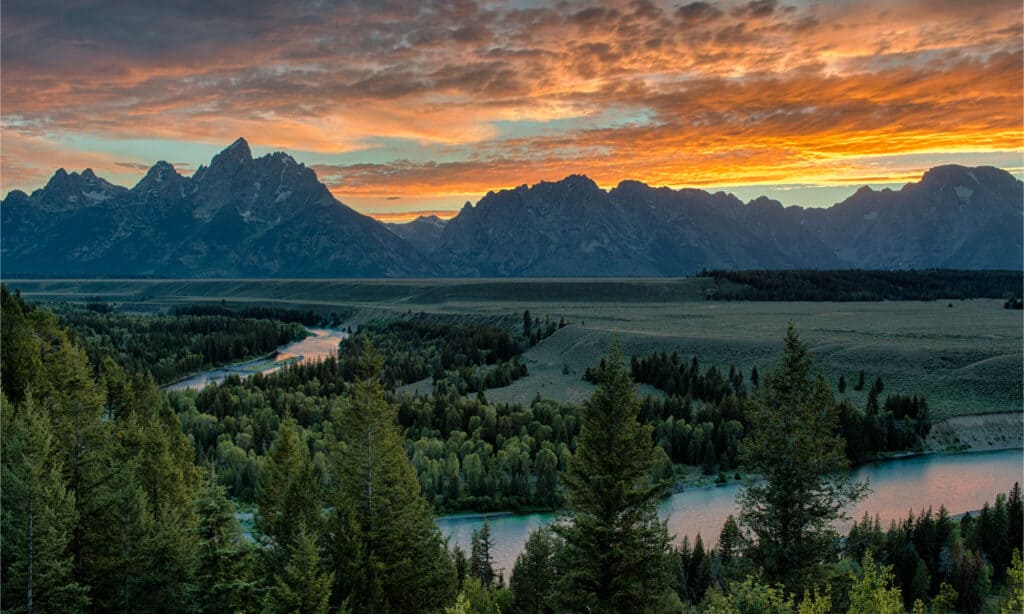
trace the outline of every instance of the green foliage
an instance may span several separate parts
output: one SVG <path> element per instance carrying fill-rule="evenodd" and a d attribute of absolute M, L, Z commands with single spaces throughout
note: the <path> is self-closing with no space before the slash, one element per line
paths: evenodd
<path fill-rule="evenodd" d="M 289 416 L 281 422 L 277 437 L 270 449 L 260 477 L 260 488 L 257 500 L 258 512 L 255 518 L 255 527 L 274 558 L 284 561 L 290 557 L 300 531 L 315 535 L 321 522 L 321 500 L 320 487 L 313 470 L 306 445 L 301 441 L 294 422 Z"/>
<path fill-rule="evenodd" d="M 471 541 L 472 545 L 469 563 L 469 575 L 474 578 L 485 588 L 492 588 L 498 580 L 493 567 L 493 559 L 491 553 L 494 543 L 491 536 L 489 523 L 485 520 L 481 528 L 473 533 Z"/>
<path fill-rule="evenodd" d="M 6 610 L 23 609 L 27 611 L 78 611 L 88 603 L 85 588 L 73 579 L 70 547 L 73 531 L 78 521 L 73 493 L 67 491 L 62 478 L 62 458 L 56 451 L 49 419 L 29 393 L 24 402 L 16 408 L 3 399 L 2 404 L 4 442 L 0 450 L 4 501 L 0 534 L 0 549 L 2 553 L 2 599 Z"/>
<path fill-rule="evenodd" d="M 609 358 L 606 368 L 598 376 L 598 388 L 584 406 L 582 426 L 576 451 L 570 459 L 564 476 L 568 506 L 567 522 L 554 528 L 565 541 L 562 557 L 560 584 L 557 594 L 559 610 L 611 612 L 629 608 L 642 611 L 653 607 L 669 588 L 668 530 L 656 515 L 656 502 L 666 489 L 666 483 L 651 483 L 650 472 L 656 459 L 651 437 L 651 427 L 638 423 L 639 407 L 630 377 L 621 367 L 621 356 L 616 347 Z"/>
<path fill-rule="evenodd" d="M 289 555 L 280 572 L 274 574 L 274 581 L 264 601 L 264 612 L 273 613 L 311 613 L 322 614 L 327 612 L 335 574 L 323 572 L 319 555 L 318 539 L 308 529 L 300 519 Z"/>
<path fill-rule="evenodd" d="M 903 614 L 903 598 L 899 589 L 893 586 L 895 578 L 892 573 L 891 567 L 877 565 L 870 550 L 865 553 L 860 566 L 860 572 L 852 576 L 853 583 L 851 588 L 849 614 Z"/>
<path fill-rule="evenodd" d="M 196 512 L 199 518 L 197 529 L 199 541 L 198 566 L 196 575 L 200 609 L 204 612 L 232 612 L 244 610 L 255 599 L 256 585 L 254 568 L 256 552 L 245 539 L 235 515 L 235 507 L 225 495 L 224 488 L 217 483 L 213 472 L 209 471 L 196 500 Z"/>
<path fill-rule="evenodd" d="M 746 286 L 733 291 L 719 291 L 715 298 L 730 300 L 775 301 L 870 301 L 893 300 L 935 300 L 953 298 L 1004 298 L 1007 294 L 1020 297 L 1022 282 L 1019 274 L 1011 271 L 959 271 L 955 270 L 877 271 L 844 270 L 836 271 L 799 270 L 777 271 L 753 270 L 749 271 L 706 271 L 701 276 L 727 280 Z"/>
<path fill-rule="evenodd" d="M 1024 563 L 1022 563 L 1021 553 L 1019 549 L 1014 549 L 1012 557 L 1012 563 L 1007 574 L 1007 585 L 1004 596 L 1002 597 L 1000 605 L 1000 612 L 1007 614 L 1014 614 L 1018 612 L 1024 611 Z"/>
<path fill-rule="evenodd" d="M 946 582 L 942 582 L 938 593 L 931 602 L 930 607 L 931 614 L 951 614 L 955 613 L 959 597 L 955 589 Z"/>
<path fill-rule="evenodd" d="M 383 387 L 377 377 L 357 381 L 353 388 L 351 402 L 339 409 L 338 423 L 341 443 L 337 458 L 339 494 L 352 505 L 351 537 L 358 545 L 342 574 L 365 574 L 365 580 L 352 586 L 352 605 L 359 610 L 406 612 L 441 609 L 454 599 L 455 570 L 429 506 L 421 496 L 416 474 L 406 454 L 395 424 L 395 408 L 385 401 Z M 363 373 L 376 373 L 381 359 L 372 353 L 360 358 Z"/>
<path fill-rule="evenodd" d="M 553 593 L 558 581 L 557 561 L 561 558 L 560 553 L 563 544 L 558 536 L 549 528 L 540 528 L 530 533 L 522 553 L 517 557 L 510 580 L 510 587 L 514 600 L 512 611 L 521 614 L 541 614 L 554 611 L 551 605 L 554 597 Z"/>
<path fill-rule="evenodd" d="M 222 315 L 134 315 L 119 313 L 102 313 L 69 305 L 54 304 L 59 320 L 82 345 L 94 365 L 100 365 L 104 358 L 112 358 L 131 374 L 151 374 L 158 384 L 170 383 L 186 375 L 218 366 L 264 355 L 289 342 L 306 335 L 304 326 L 267 319 L 245 318 Z"/>
<path fill-rule="evenodd" d="M 746 614 L 750 613 L 777 614 L 788 614 L 793 612 L 794 606 L 792 599 L 787 597 L 782 589 L 763 584 L 749 577 L 742 582 L 731 584 L 727 595 L 717 589 L 708 593 L 706 600 L 702 604 L 704 612 L 708 614 Z"/>
<path fill-rule="evenodd" d="M 847 467 L 843 440 L 836 436 L 837 415 L 830 388 L 822 376 L 812 377 L 813 363 L 806 347 L 790 324 L 784 343 L 783 355 L 771 371 L 764 376 L 749 405 L 749 417 L 753 430 L 741 445 L 741 458 L 749 469 L 764 476 L 764 482 L 746 484 L 739 496 L 741 522 L 754 538 L 747 552 L 751 560 L 763 569 L 768 580 L 780 583 L 789 590 L 800 592 L 821 582 L 825 578 L 826 566 L 838 553 L 838 538 L 831 524 L 843 516 L 844 507 L 864 494 L 866 486 L 850 483 L 844 471 Z"/>

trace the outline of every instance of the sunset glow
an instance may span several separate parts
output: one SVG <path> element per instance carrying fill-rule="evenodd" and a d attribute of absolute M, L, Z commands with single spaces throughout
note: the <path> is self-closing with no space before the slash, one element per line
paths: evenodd
<path fill-rule="evenodd" d="M 410 219 L 420 212 L 448 217 L 487 191 L 582 173 L 608 188 L 627 178 L 658 185 L 764 193 L 788 204 L 820 206 L 841 200 L 859 185 L 900 185 L 936 164 L 994 165 L 1021 176 L 1024 135 L 1021 3 L 906 0 L 699 2 L 546 3 L 529 1 L 412 3 L 354 2 L 329 3 L 221 2 L 5 2 L 2 8 L 2 190 L 40 188 L 58 166 L 77 171 L 88 166 L 115 183 L 131 185 L 157 160 L 166 159 L 187 174 L 237 137 L 244 135 L 257 155 L 283 149 L 314 169 L 340 201 L 387 221 Z"/>

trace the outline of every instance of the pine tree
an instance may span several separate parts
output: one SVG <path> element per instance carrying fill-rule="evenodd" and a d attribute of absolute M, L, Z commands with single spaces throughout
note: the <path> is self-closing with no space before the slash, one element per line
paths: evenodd
<path fill-rule="evenodd" d="M 638 423 L 639 404 L 630 376 L 623 368 L 620 350 L 616 346 L 597 374 L 598 388 L 584 406 L 577 448 L 564 475 L 568 507 L 567 522 L 555 528 L 565 542 L 558 595 L 559 609 L 570 611 L 615 612 L 626 609 L 643 610 L 662 602 L 670 586 L 669 563 L 669 539 L 666 526 L 656 516 L 656 503 L 667 487 L 667 483 L 652 483 L 649 476 L 656 459 L 650 426 Z"/>
<path fill-rule="evenodd" d="M 322 572 L 317 535 L 308 530 L 303 521 L 299 519 L 292 546 L 289 550 L 287 559 L 279 572 L 274 574 L 274 582 L 265 598 L 263 611 L 269 613 L 283 613 L 322 614 L 327 612 L 331 595 L 331 588 L 334 582 L 334 573 Z"/>
<path fill-rule="evenodd" d="M 557 582 L 558 572 L 556 565 L 560 544 L 551 529 L 542 527 L 530 533 L 522 553 L 517 557 L 510 580 L 510 586 L 514 600 L 514 611 L 523 614 L 540 614 L 552 611 L 550 605 L 553 591 Z"/>
<path fill-rule="evenodd" d="M 78 611 L 87 604 L 85 588 L 73 580 L 70 547 L 73 528 L 77 521 L 73 495 L 64 485 L 61 474 L 62 458 L 55 452 L 50 421 L 28 392 L 23 403 L 15 409 L 4 398 L 1 402 L 4 421 L 4 440 L 0 450 L 2 461 L 3 502 L 0 541 L 2 553 L 2 601 L 5 610 L 23 610 L 29 612 Z"/>
<path fill-rule="evenodd" d="M 405 452 L 402 439 L 395 425 L 396 411 L 384 398 L 384 389 L 378 378 L 383 360 L 368 348 L 358 359 L 359 380 L 354 385 L 350 404 L 341 408 L 336 420 L 343 438 L 338 449 L 336 500 L 346 501 L 351 511 L 351 523 L 346 532 L 353 544 L 342 574 L 362 577 L 352 584 L 351 604 L 356 610 L 370 612 L 409 612 L 441 609 L 455 598 L 455 571 L 430 507 L 421 494 L 415 470 Z"/>
<path fill-rule="evenodd" d="M 838 540 L 831 523 L 843 516 L 844 506 L 864 495 L 866 486 L 850 483 L 846 477 L 845 442 L 835 434 L 838 417 L 832 394 L 823 376 L 812 377 L 813 359 L 791 324 L 788 328 L 782 356 L 750 400 L 748 412 L 752 432 L 741 444 L 740 457 L 750 471 L 764 475 L 764 482 L 746 484 L 739 497 L 741 522 L 752 535 L 753 541 L 748 550 L 750 559 L 763 569 L 769 582 L 782 584 L 790 591 L 800 595 L 824 576 L 826 562 L 837 552 Z"/>
<path fill-rule="evenodd" d="M 728 565 L 740 554 L 740 550 L 743 544 L 743 537 L 739 527 L 733 515 L 729 514 L 723 526 L 719 538 L 717 548 L 717 553 L 723 565 Z"/>
<path fill-rule="evenodd" d="M 226 496 L 223 487 L 217 483 L 215 473 L 212 469 L 207 472 L 207 477 L 196 501 L 197 514 L 199 519 L 197 530 L 200 543 L 197 574 L 200 610 L 204 612 L 233 612 L 243 610 L 254 599 L 256 584 L 253 575 L 253 552 L 246 543 L 240 526 L 236 518 L 234 506 Z"/>
<path fill-rule="evenodd" d="M 494 545 L 491 535 L 489 522 L 485 519 L 480 529 L 473 532 L 471 541 L 472 545 L 469 564 L 469 576 L 476 577 L 486 588 L 494 585 L 496 579 L 491 552 Z"/>
<path fill-rule="evenodd" d="M 266 547 L 271 560 L 271 569 L 279 572 L 281 567 L 291 556 L 291 550 L 295 546 L 300 528 L 304 528 L 310 535 L 316 535 L 321 521 L 321 504 L 320 487 L 313 470 L 305 443 L 301 441 L 294 420 L 287 415 L 279 426 L 278 433 L 267 455 L 260 477 L 260 487 L 257 495 L 258 511 L 255 517 L 255 527 Z"/>
<path fill-rule="evenodd" d="M 845 393 L 846 387 L 845 377 L 841 374 L 838 381 L 837 390 L 841 394 Z"/>

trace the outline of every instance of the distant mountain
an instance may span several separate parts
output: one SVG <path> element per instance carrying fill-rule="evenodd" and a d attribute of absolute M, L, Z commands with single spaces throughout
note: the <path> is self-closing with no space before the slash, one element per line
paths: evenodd
<path fill-rule="evenodd" d="M 411 244 L 424 254 L 432 253 L 437 249 L 441 235 L 446 225 L 447 221 L 435 215 L 420 216 L 410 222 L 400 223 L 387 223 L 386 226 L 394 233 Z"/>
<path fill-rule="evenodd" d="M 851 267 L 878 269 L 943 268 L 974 269 L 1022 269 L 1022 210 L 1024 206 L 1021 183 L 1005 171 L 991 167 L 970 168 L 954 165 L 934 167 L 925 173 L 920 182 L 908 184 L 898 191 L 886 189 L 877 191 L 864 187 L 842 202 L 828 209 L 794 210 L 793 217 L 831 246 L 842 261 Z"/>
<path fill-rule="evenodd" d="M 446 222 L 430 215 L 405 224 L 382 224 L 338 202 L 310 169 L 281 152 L 253 159 L 247 143 L 240 138 L 189 177 L 180 176 L 171 165 L 160 161 L 131 189 L 112 185 L 87 169 L 79 174 L 58 170 L 45 187 L 28 195 L 15 189 L 0 204 L 0 265 L 5 275 L 149 275 L 179 277 L 678 276 L 708 269 L 960 268 L 1022 270 L 1024 196 L 1021 182 L 996 167 L 939 166 L 899 191 L 863 188 L 844 201 L 828 209 L 789 207 L 763 197 L 745 204 L 730 194 L 653 187 L 627 180 L 608 192 L 583 175 L 490 193 Z"/>
<path fill-rule="evenodd" d="M 489 193 L 474 206 L 467 205 L 445 227 L 433 259 L 445 274 L 495 276 L 644 276 L 685 275 L 704 269 L 783 269 L 892 268 L 1022 269 L 1023 184 L 1000 168 L 945 166 L 928 170 L 921 182 L 909 184 L 899 191 L 863 189 L 830 209 L 789 207 L 763 197 L 744 204 L 732 195 L 687 189 L 675 191 L 626 180 L 607 193 L 586 177 L 572 176 L 561 181 Z"/>
<path fill-rule="evenodd" d="M 0 206 L 3 227 L 2 264 L 5 274 L 92 275 L 152 275 L 209 277 L 262 276 L 400 277 L 429 275 L 435 269 L 378 221 L 358 213 L 336 200 L 311 170 L 284 153 L 277 153 L 253 159 L 247 141 L 240 139 L 215 156 L 209 166 L 201 166 L 192 177 L 183 177 L 167 162 L 158 162 L 131 190 L 109 184 L 88 169 L 80 174 L 58 170 L 45 187 L 29 196 L 19 191 L 11 192 Z"/>

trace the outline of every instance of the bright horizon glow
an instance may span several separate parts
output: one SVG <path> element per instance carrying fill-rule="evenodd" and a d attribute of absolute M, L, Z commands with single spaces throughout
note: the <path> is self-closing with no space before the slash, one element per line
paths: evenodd
<path fill-rule="evenodd" d="M 671 2 L 625 1 L 598 4 L 572 0 L 555 8 L 514 1 L 352 5 L 330 10 L 319 3 L 257 3 L 240 10 L 234 2 L 212 0 L 189 12 L 165 4 L 53 3 L 43 1 L 0 4 L 3 63 L 0 174 L 3 192 L 41 188 L 56 168 L 89 168 L 116 184 L 133 185 L 156 160 L 168 160 L 186 175 L 240 135 L 248 139 L 256 156 L 282 149 L 312 168 L 340 201 L 381 220 L 405 220 L 426 211 L 446 218 L 490 191 L 585 174 L 607 189 L 628 178 L 656 186 L 730 191 L 745 201 L 762 194 L 788 205 L 829 206 L 863 186 L 898 188 L 937 164 L 995 165 L 1021 178 L 1024 165 L 1024 9 L 1017 0 L 970 3 L 911 0 Z"/>

